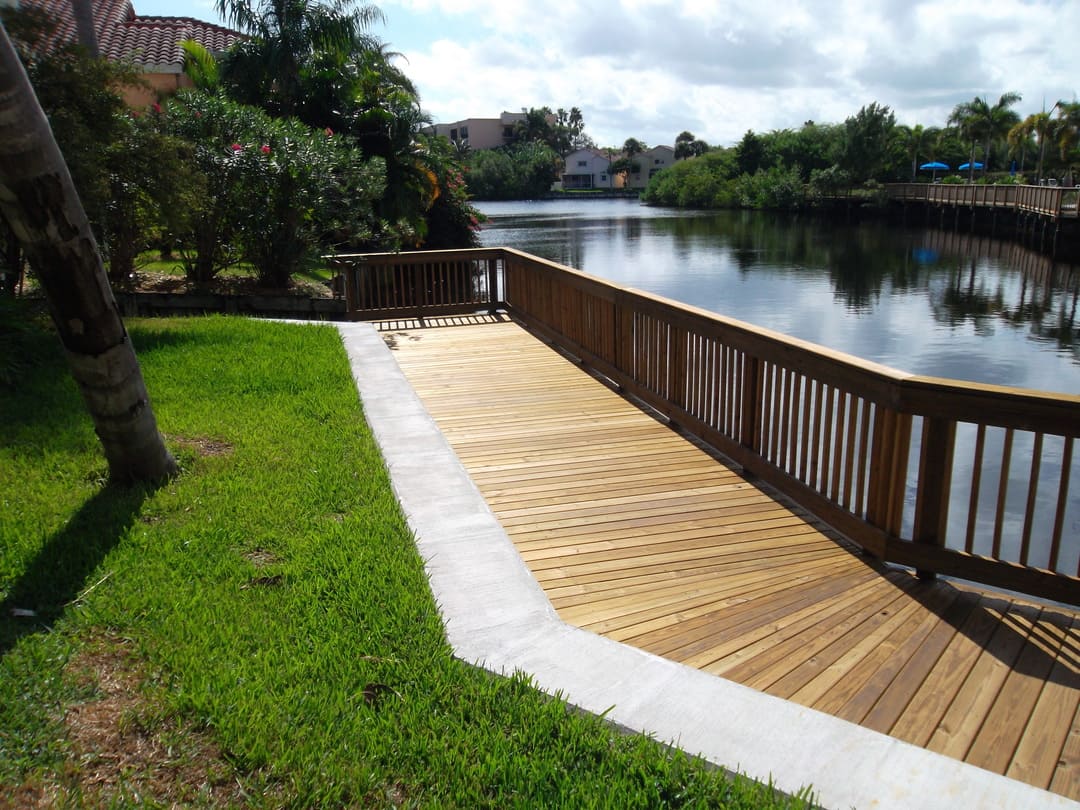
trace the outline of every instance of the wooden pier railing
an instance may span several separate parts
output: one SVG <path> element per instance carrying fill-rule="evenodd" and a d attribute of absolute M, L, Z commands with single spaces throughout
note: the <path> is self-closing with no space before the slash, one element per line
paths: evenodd
<path fill-rule="evenodd" d="M 1038 215 L 1054 220 L 1077 218 L 1080 189 L 1054 186 L 954 184 L 933 184 L 899 183 L 886 186 L 889 200 L 929 203 L 935 205 L 980 208 L 994 208 L 1011 212 Z"/>
<path fill-rule="evenodd" d="M 1073 604 L 1080 602 L 1080 455 L 1073 451 L 1080 429 L 1080 397 L 958 382 L 903 373 L 728 318 L 614 284 L 512 249 L 340 257 L 354 318 L 367 319 L 505 308 L 508 312 L 806 508 L 880 558 L 916 568 L 923 575 L 943 574 Z"/>

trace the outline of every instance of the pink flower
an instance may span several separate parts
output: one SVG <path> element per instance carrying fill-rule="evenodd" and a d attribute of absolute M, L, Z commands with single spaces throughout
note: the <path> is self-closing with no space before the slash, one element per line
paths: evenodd
<path fill-rule="evenodd" d="M 271 152 L 271 148 L 269 147 L 270 146 L 265 144 L 260 147 L 260 151 L 264 154 L 268 154 Z"/>
<path fill-rule="evenodd" d="M 243 147 L 240 143 L 233 143 L 231 147 L 232 151 L 235 153 L 242 151 Z"/>
<path fill-rule="evenodd" d="M 159 102 L 154 102 L 151 106 L 154 113 L 160 114 L 163 110 Z"/>
<path fill-rule="evenodd" d="M 326 127 L 324 131 L 327 138 L 328 137 L 329 138 L 333 136 L 333 131 L 330 127 Z"/>
<path fill-rule="evenodd" d="M 194 115 L 197 119 L 202 117 L 202 113 L 199 111 L 195 111 Z"/>

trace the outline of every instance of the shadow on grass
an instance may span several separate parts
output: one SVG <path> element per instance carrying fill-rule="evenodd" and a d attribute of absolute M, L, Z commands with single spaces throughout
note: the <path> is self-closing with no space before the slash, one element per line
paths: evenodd
<path fill-rule="evenodd" d="M 149 486 L 127 487 L 108 485 L 90 498 L 72 517 L 67 524 L 47 540 L 22 574 L 13 581 L 7 597 L 0 605 L 0 656 L 6 655 L 24 636 L 39 632 L 48 632 L 68 607 L 79 599 L 85 589 L 95 584 L 87 580 L 134 523 L 143 503 L 154 490 Z"/>

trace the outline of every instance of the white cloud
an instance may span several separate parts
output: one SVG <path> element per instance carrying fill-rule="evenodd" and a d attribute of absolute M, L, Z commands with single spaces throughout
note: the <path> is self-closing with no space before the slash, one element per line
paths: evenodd
<path fill-rule="evenodd" d="M 1074 0 L 785 0 L 567 0 L 542 4 L 518 0 L 381 0 L 388 24 L 374 32 L 407 58 L 402 67 L 419 88 L 424 107 L 439 120 L 448 121 L 534 106 L 581 107 L 589 134 L 602 144 L 620 144 L 631 135 L 651 143 L 669 143 L 685 128 L 714 144 L 732 144 L 746 132 L 801 126 L 804 121 L 839 122 L 872 101 L 892 107 L 901 123 L 943 125 L 954 105 L 978 95 L 995 100 L 1004 91 L 1018 91 L 1025 97 L 1016 110 L 1025 115 L 1080 92 L 1075 66 L 1076 36 L 1080 29 L 1080 4 Z M 212 19 L 211 0 L 134 0 L 140 14 L 180 14 Z"/>

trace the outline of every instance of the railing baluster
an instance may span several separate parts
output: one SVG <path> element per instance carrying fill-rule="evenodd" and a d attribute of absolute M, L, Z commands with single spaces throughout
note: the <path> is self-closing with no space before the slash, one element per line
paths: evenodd
<path fill-rule="evenodd" d="M 1053 571 L 1057 569 L 1067 505 L 1067 498 L 1069 489 L 1074 441 L 1073 436 L 1064 438 L 1062 453 L 1062 467 L 1059 486 L 1057 507 L 1055 515 L 1048 568 Z M 1080 560 L 1078 562 L 1077 576 L 1080 576 Z"/>
<path fill-rule="evenodd" d="M 1006 430 L 1002 454 L 1001 469 L 995 515 L 995 525 L 993 537 L 992 555 L 995 559 L 1000 557 L 1008 484 L 1009 472 L 1011 464 L 1011 456 L 1014 433 L 1012 427 Z"/>
<path fill-rule="evenodd" d="M 843 484 L 843 490 L 839 502 L 845 509 L 850 509 L 852 497 L 854 464 L 856 448 L 857 422 L 859 401 L 851 394 L 851 403 L 848 418 L 848 429 L 844 467 Z"/>
<path fill-rule="evenodd" d="M 1027 503 L 1022 534 L 1020 557 L 1020 562 L 1023 566 L 1028 564 L 1032 531 L 1034 519 L 1043 444 L 1043 433 L 1036 433 L 1032 453 L 1032 460 Z"/>
<path fill-rule="evenodd" d="M 965 537 L 964 550 L 968 553 L 972 553 L 974 548 L 974 540 L 978 515 L 978 506 L 980 491 L 986 431 L 986 426 L 981 424 L 977 428 L 974 455 L 967 525 Z"/>
<path fill-rule="evenodd" d="M 828 496 L 829 485 L 832 479 L 833 463 L 832 453 L 834 446 L 834 409 L 837 390 L 828 384 L 824 388 L 825 398 L 825 410 L 823 422 L 823 432 L 821 444 L 820 479 L 818 487 L 822 493 Z"/>
<path fill-rule="evenodd" d="M 799 446 L 799 479 L 804 483 L 808 483 L 807 477 L 811 439 L 810 432 L 810 423 L 812 407 L 813 383 L 809 377 L 804 377 L 803 382 L 802 401 L 802 422 Z"/>
<path fill-rule="evenodd" d="M 840 484 L 844 453 L 845 424 L 847 401 L 847 394 L 841 390 L 837 391 L 837 407 L 835 424 L 833 430 L 832 469 L 831 483 L 829 493 L 829 497 L 835 502 L 839 500 Z"/>
<path fill-rule="evenodd" d="M 814 418 L 812 436 L 810 460 L 809 483 L 812 489 L 820 489 L 820 480 L 819 476 L 820 464 L 820 456 L 824 386 L 820 379 L 814 381 Z"/>
<path fill-rule="evenodd" d="M 859 434 L 858 473 L 857 477 L 856 498 L 854 512 L 860 517 L 865 516 L 865 496 L 867 485 L 867 476 L 870 464 L 869 442 L 870 438 L 870 429 L 872 422 L 870 402 L 863 400 Z"/>

